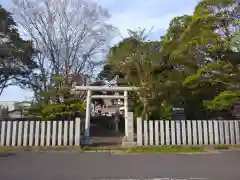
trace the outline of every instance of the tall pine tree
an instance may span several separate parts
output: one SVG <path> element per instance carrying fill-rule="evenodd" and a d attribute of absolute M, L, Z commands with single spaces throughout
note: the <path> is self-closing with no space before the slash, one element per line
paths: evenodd
<path fill-rule="evenodd" d="M 11 85 L 15 85 L 19 83 L 24 83 L 26 78 L 30 75 L 35 68 L 37 68 L 37 64 L 34 61 L 34 55 L 37 51 L 34 49 L 31 41 L 24 40 L 21 38 L 17 28 L 16 22 L 14 20 L 11 13 L 6 10 L 0 5 L 0 95 L 7 86 Z"/>

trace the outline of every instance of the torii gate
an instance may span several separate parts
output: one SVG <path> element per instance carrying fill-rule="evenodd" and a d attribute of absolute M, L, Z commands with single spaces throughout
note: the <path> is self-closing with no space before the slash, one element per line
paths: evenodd
<path fill-rule="evenodd" d="M 71 90 L 74 92 L 81 91 L 87 91 L 87 95 L 86 100 L 87 101 L 86 106 L 85 126 L 84 139 L 84 144 L 87 145 L 91 145 L 92 143 L 90 135 L 90 116 L 91 110 L 90 112 L 91 106 L 91 100 L 94 99 L 102 98 L 115 99 L 124 99 L 124 109 L 125 129 L 125 136 L 128 137 L 127 125 L 128 121 L 128 91 L 135 91 L 139 89 L 138 87 L 115 87 L 97 86 L 75 86 L 75 88 Z M 124 92 L 124 95 L 92 95 L 92 91 L 105 91 L 120 92 Z"/>

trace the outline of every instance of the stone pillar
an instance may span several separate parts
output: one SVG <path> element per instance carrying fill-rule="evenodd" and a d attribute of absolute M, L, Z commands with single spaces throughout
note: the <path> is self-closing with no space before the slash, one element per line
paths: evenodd
<path fill-rule="evenodd" d="M 136 142 L 134 140 L 134 123 L 133 112 L 129 112 L 127 113 L 128 115 L 127 121 L 127 126 L 125 126 L 125 134 L 126 134 L 128 135 L 124 137 L 122 141 L 122 146 L 127 147 L 131 147 L 136 145 Z"/>
<path fill-rule="evenodd" d="M 134 140 L 134 121 L 133 123 L 134 119 L 133 116 L 133 112 L 128 112 L 128 117 L 127 130 L 128 134 L 127 132 L 128 136 L 127 137 L 128 141 L 133 142 Z"/>

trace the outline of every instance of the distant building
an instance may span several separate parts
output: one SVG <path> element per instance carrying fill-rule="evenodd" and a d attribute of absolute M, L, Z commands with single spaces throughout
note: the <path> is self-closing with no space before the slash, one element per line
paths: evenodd
<path fill-rule="evenodd" d="M 3 107 L 8 108 L 9 111 L 13 111 L 15 108 L 16 101 L 0 101 L 0 107 L 5 108 Z"/>
<path fill-rule="evenodd" d="M 21 118 L 23 117 L 23 113 L 22 110 L 27 108 L 31 106 L 31 102 L 25 101 L 20 102 L 14 101 L 0 101 L 0 118 Z"/>
<path fill-rule="evenodd" d="M 22 109 L 29 108 L 31 106 L 32 102 L 28 101 L 22 101 L 20 102 L 16 102 L 15 105 L 15 109 Z"/>

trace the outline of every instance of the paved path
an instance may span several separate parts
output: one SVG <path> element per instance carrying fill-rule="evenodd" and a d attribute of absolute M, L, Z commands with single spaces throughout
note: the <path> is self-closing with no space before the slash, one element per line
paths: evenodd
<path fill-rule="evenodd" d="M 0 180 L 70 180 L 111 179 L 139 179 L 184 180 L 240 180 L 240 151 L 232 151 L 218 154 L 192 155 L 150 155 L 145 154 L 133 155 L 112 155 L 109 153 L 78 153 L 74 152 L 70 153 L 65 152 L 47 153 L 36 153 L 30 152 L 14 154 L 0 154 Z"/>

